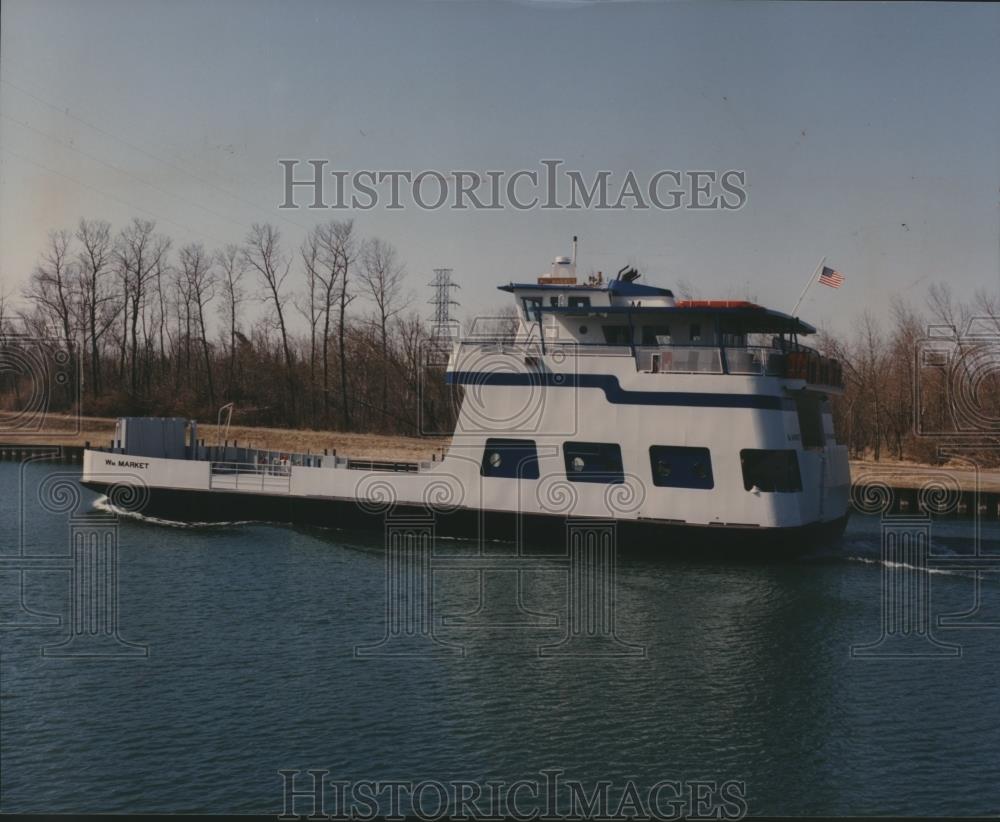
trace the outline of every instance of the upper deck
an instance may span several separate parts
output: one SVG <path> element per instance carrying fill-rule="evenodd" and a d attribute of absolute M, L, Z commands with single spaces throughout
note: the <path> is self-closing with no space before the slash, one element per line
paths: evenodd
<path fill-rule="evenodd" d="M 474 328 L 471 337 L 459 343 L 458 361 L 464 348 L 489 346 L 522 347 L 526 355 L 572 350 L 576 357 L 632 358 L 637 373 L 740 375 L 797 379 L 818 390 L 835 393 L 843 387 L 841 365 L 834 359 L 823 357 L 799 339 L 817 330 L 799 318 L 743 300 L 677 300 L 669 289 L 636 283 L 637 271 L 623 269 L 616 278 L 606 281 L 600 274 L 581 284 L 576 281 L 575 266 L 563 258 L 557 258 L 550 274 L 539 277 L 536 283 L 511 283 L 498 288 L 513 295 L 517 309 L 517 323 L 499 334 Z"/>

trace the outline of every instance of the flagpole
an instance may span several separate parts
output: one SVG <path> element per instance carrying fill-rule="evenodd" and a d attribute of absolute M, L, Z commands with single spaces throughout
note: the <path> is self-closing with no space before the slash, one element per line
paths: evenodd
<path fill-rule="evenodd" d="M 806 294 L 811 286 L 816 280 L 818 275 L 826 261 L 826 256 L 824 256 L 816 268 L 812 273 L 790 314 L 790 315 L 794 317 Z"/>

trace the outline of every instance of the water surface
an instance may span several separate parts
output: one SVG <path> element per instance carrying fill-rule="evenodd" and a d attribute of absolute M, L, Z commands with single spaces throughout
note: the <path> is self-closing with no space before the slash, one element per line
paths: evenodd
<path fill-rule="evenodd" d="M 120 522 L 120 636 L 148 648 L 148 657 L 51 659 L 38 652 L 67 636 L 69 574 L 58 568 L 24 573 L 24 602 L 34 611 L 60 615 L 63 626 L 9 627 L 20 616 L 16 562 L 0 574 L 0 601 L 6 626 L 0 636 L 0 811 L 278 812 L 282 801 L 280 769 L 324 768 L 338 779 L 533 779 L 544 768 L 562 768 L 567 778 L 651 784 L 665 778 L 745 781 L 751 814 L 994 814 L 1000 811 L 999 632 L 988 629 L 934 628 L 939 640 L 962 646 L 962 657 L 854 659 L 849 649 L 880 637 L 882 571 L 878 520 L 855 516 L 838 551 L 795 562 L 768 565 L 621 560 L 618 570 L 617 633 L 623 642 L 645 646 L 645 656 L 542 658 L 537 648 L 559 642 L 563 627 L 437 627 L 442 639 L 465 647 L 465 654 L 356 658 L 355 647 L 376 642 L 385 634 L 385 560 L 379 538 L 266 525 L 180 528 L 127 520 Z M 68 553 L 68 516 L 43 510 L 36 493 L 44 477 L 71 467 L 0 463 L 0 495 L 11 502 L 25 496 L 24 517 L 13 503 L 0 513 L 0 545 L 5 555 L 53 556 Z M 543 564 L 522 574 L 524 610 L 565 617 L 566 572 Z M 435 571 L 435 614 L 469 613 L 479 602 L 479 575 L 473 570 Z M 969 574 L 931 574 L 932 615 L 968 610 L 975 585 Z M 971 524 L 955 520 L 933 525 L 940 551 L 971 551 Z M 983 582 L 984 615 L 1000 617 L 1000 585 Z M 97 497 L 83 491 L 85 508 Z M 1000 539 L 992 525 L 985 538 Z"/>

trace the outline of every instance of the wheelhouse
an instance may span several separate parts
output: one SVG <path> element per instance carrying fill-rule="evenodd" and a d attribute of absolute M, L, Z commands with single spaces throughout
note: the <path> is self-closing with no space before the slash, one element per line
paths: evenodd
<path fill-rule="evenodd" d="M 810 384 L 838 390 L 843 386 L 839 362 L 822 356 L 800 340 L 817 329 L 796 317 L 744 300 L 677 300 L 669 289 L 635 283 L 636 270 L 623 271 L 606 283 L 600 274 L 579 285 L 573 277 L 540 277 L 537 283 L 511 283 L 498 288 L 514 295 L 519 309 L 519 339 L 536 341 L 541 351 L 568 345 L 577 346 L 582 353 L 619 348 L 633 357 L 640 373 L 695 373 L 769 376 L 804 380 Z"/>

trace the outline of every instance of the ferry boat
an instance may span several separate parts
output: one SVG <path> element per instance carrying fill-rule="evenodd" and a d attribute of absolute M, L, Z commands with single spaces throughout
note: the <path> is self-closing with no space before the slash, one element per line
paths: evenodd
<path fill-rule="evenodd" d="M 575 258 L 557 257 L 548 272 L 533 281 L 498 286 L 512 297 L 517 317 L 493 324 L 476 323 L 466 337 L 449 340 L 444 379 L 463 390 L 455 430 L 443 459 L 417 463 L 361 461 L 334 454 L 302 454 L 260 450 L 223 441 L 211 445 L 198 438 L 197 422 L 174 418 L 121 418 L 112 445 L 84 451 L 82 483 L 117 500 L 127 497 L 146 515 L 185 521 L 275 521 L 343 528 L 384 527 L 387 517 L 433 517 L 438 535 L 561 546 L 569 521 L 614 522 L 620 545 L 662 553 L 720 550 L 749 558 L 808 551 L 839 536 L 847 521 L 850 479 L 846 446 L 836 443 L 829 398 L 843 389 L 840 365 L 800 342 L 816 330 L 798 318 L 747 301 L 677 299 L 669 289 L 641 283 L 636 269 L 626 267 L 607 280 L 601 273 L 578 282 Z"/>

